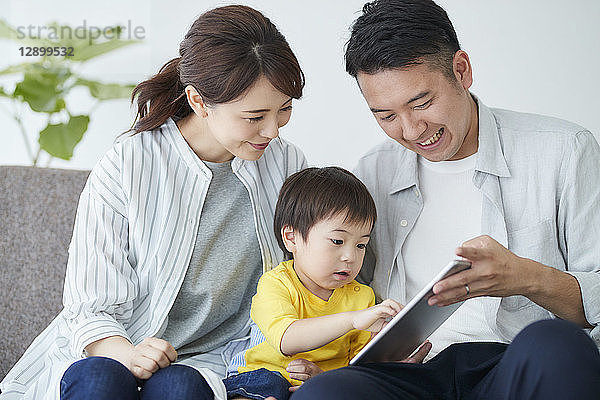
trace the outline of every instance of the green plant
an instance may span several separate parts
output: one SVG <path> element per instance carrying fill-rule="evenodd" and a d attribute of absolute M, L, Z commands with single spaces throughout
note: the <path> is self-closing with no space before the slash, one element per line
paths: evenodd
<path fill-rule="evenodd" d="M 27 151 L 33 166 L 37 165 L 41 151 L 49 152 L 50 158 L 55 157 L 68 160 L 72 157 L 75 146 L 80 142 L 88 127 L 93 109 L 101 102 L 109 100 L 127 98 L 131 95 L 134 85 L 107 83 L 85 78 L 78 73 L 82 64 L 98 56 L 138 42 L 139 40 L 120 40 L 121 27 L 107 27 L 103 32 L 107 38 L 110 33 L 111 39 L 101 39 L 92 35 L 91 28 L 83 31 L 84 35 L 57 35 L 57 33 L 74 32 L 71 27 L 54 23 L 48 25 L 47 30 L 55 34 L 44 37 L 28 37 L 0 18 L 0 39 L 12 40 L 23 46 L 19 50 L 30 48 L 44 49 L 45 56 L 33 57 L 33 61 L 12 65 L 0 71 L 0 75 L 19 74 L 22 78 L 17 81 L 13 91 L 0 85 L 0 97 L 8 99 L 12 109 L 1 107 L 16 121 L 24 140 Z M 74 115 L 70 112 L 65 99 L 69 92 L 75 87 L 86 87 L 96 102 L 87 114 Z M 46 116 L 46 127 L 39 132 L 38 149 L 34 152 L 29 142 L 22 115 L 23 111 L 40 113 Z M 62 54 L 61 48 L 72 49 L 66 54 Z"/>

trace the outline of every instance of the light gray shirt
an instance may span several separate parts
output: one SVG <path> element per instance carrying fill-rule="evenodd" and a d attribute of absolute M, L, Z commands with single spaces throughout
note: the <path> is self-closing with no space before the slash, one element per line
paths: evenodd
<path fill-rule="evenodd" d="M 167 326 L 162 338 L 174 346 L 180 356 L 207 352 L 236 338 L 248 323 L 251 300 L 262 272 L 262 263 L 259 244 L 256 236 L 252 206 L 248 192 L 241 181 L 233 172 L 230 161 L 223 163 L 204 162 L 213 174 L 204 203 L 191 260 L 178 295 L 168 315 Z"/>
<path fill-rule="evenodd" d="M 473 182 L 483 195 L 481 232 L 490 236 L 519 256 L 529 258 L 573 275 L 579 281 L 586 320 L 594 327 L 589 334 L 600 345 L 600 147 L 589 130 L 563 120 L 542 116 L 488 108 L 479 100 L 479 144 Z M 406 286 L 405 267 L 401 249 L 423 206 L 419 191 L 417 155 L 390 139 L 367 153 L 359 162 L 355 173 L 368 187 L 376 202 L 378 215 L 360 278 L 364 282 L 370 283 L 379 298 L 391 297 L 406 303 Z M 503 338 L 511 341 L 517 333 L 531 322 L 554 317 L 551 313 L 523 296 L 510 296 L 497 301 L 485 311 L 487 323 Z"/>

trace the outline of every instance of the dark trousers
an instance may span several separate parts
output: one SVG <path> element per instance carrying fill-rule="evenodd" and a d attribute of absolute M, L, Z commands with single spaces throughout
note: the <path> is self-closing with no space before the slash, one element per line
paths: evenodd
<path fill-rule="evenodd" d="M 425 364 L 383 363 L 347 367 L 323 373 L 309 380 L 292 396 L 293 400 L 341 399 L 348 400 L 435 399 L 498 400 L 502 399 L 527 400 L 578 399 L 600 399 L 600 355 L 596 346 L 590 337 L 575 324 L 560 320 L 546 320 L 533 323 L 520 332 L 510 345 L 494 343 L 465 343 L 452 345 Z"/>
<path fill-rule="evenodd" d="M 139 382 L 131 372 L 122 364 L 112 359 L 103 357 L 89 357 L 76 362 L 69 367 L 63 376 L 61 383 L 61 400 L 93 400 L 171 400 L 212 400 L 214 395 L 210 387 L 201 374 L 191 367 L 180 365 L 172 365 L 157 371 L 146 381 Z"/>

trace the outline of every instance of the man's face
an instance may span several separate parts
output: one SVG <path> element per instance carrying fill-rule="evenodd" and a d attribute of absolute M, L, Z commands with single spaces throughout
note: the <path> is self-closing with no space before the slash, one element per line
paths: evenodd
<path fill-rule="evenodd" d="M 359 73 L 357 79 L 361 90 L 378 123 L 387 135 L 409 149 L 431 161 L 457 160 L 473 154 L 477 151 L 478 121 L 476 104 L 467 90 L 471 84 L 470 64 L 465 72 L 459 64 L 456 80 L 449 78 L 440 70 L 432 68 L 424 63 L 400 69 L 390 69 L 373 74 Z"/>

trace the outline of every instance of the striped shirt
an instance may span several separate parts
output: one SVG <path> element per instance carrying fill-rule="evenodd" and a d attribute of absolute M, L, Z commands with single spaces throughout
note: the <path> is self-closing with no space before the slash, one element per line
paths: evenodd
<path fill-rule="evenodd" d="M 124 137 L 115 144 L 93 169 L 81 194 L 69 253 L 63 298 L 64 308 L 54 321 L 35 340 L 0 385 L 1 399 L 59 399 L 59 381 L 67 367 L 82 357 L 84 348 L 92 342 L 114 335 L 123 336 L 136 345 L 146 337 L 159 336 L 165 328 L 165 320 L 177 296 L 191 258 L 203 204 L 211 179 L 211 172 L 187 144 L 173 120 L 169 119 L 165 124 L 153 131 Z M 283 140 L 273 140 L 259 160 L 251 161 L 233 158 L 232 169 L 249 192 L 264 271 L 270 270 L 284 258 L 272 231 L 274 210 L 279 190 L 286 177 L 306 166 L 304 155 L 293 145 Z M 218 376 L 210 371 L 200 371 L 218 393 L 222 385 Z"/>

